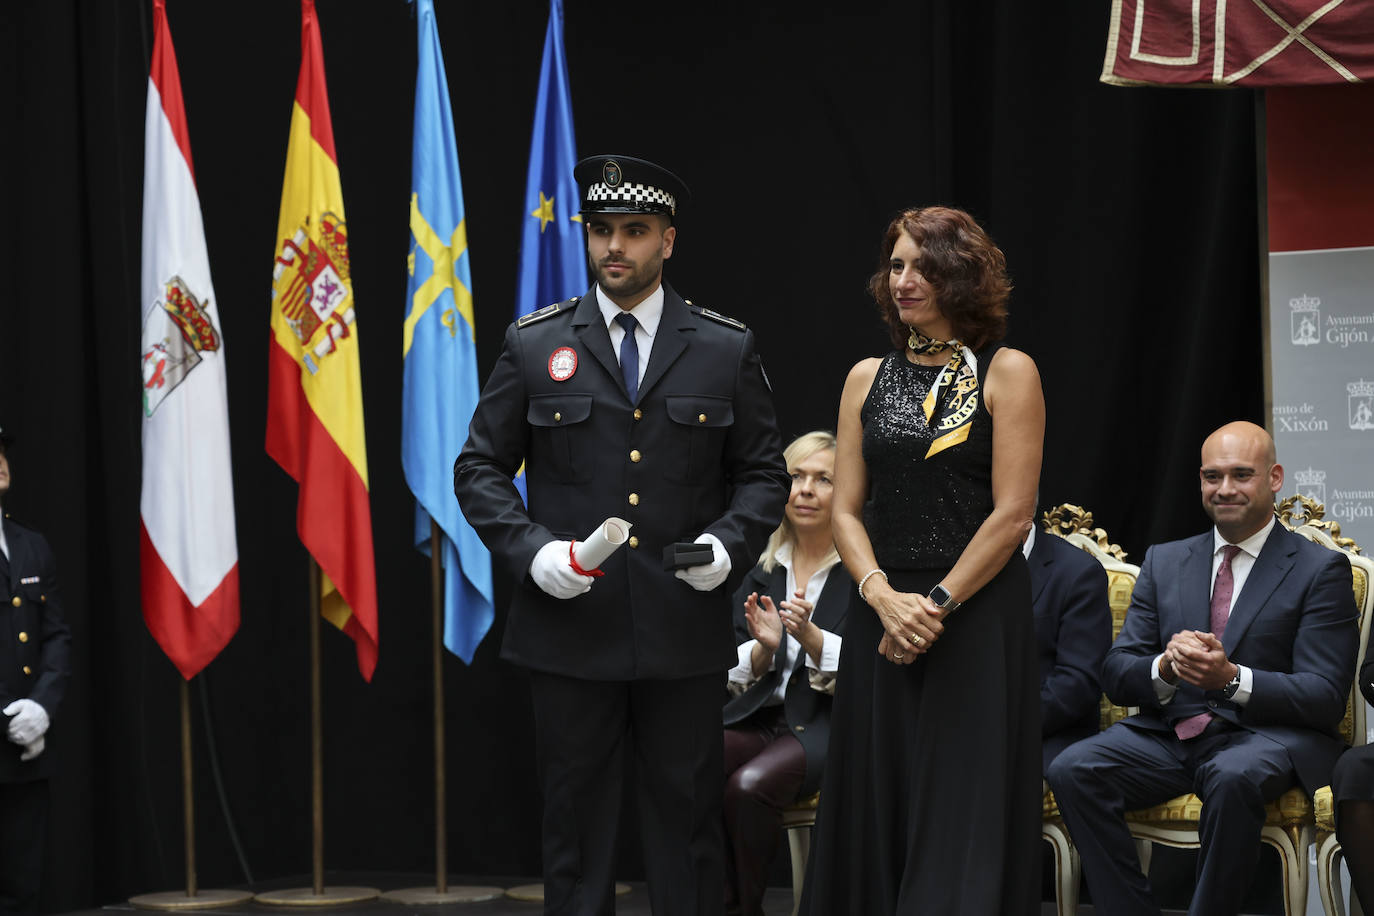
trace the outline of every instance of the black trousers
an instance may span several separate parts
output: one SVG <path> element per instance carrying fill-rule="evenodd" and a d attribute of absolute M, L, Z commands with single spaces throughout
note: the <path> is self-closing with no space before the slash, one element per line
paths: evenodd
<path fill-rule="evenodd" d="M 1120 723 L 1099 734 L 1069 746 L 1051 763 L 1047 776 L 1071 836 L 1082 857 L 1083 874 L 1096 907 L 1115 916 L 1158 916 L 1159 912 L 1124 819 L 1124 811 L 1147 807 L 1191 791 L 1204 801 L 1199 822 L 1200 846 L 1190 916 L 1225 916 L 1238 913 L 1259 857 L 1265 805 L 1298 782 L 1286 748 L 1270 739 L 1216 719 L 1201 736 L 1182 742 L 1171 732 L 1147 730 Z"/>
<path fill-rule="evenodd" d="M 718 673 L 683 679 L 618 682 L 588 681 L 540 672 L 531 672 L 538 763 L 544 794 L 543 841 L 545 916 L 611 916 L 614 912 L 614 871 L 626 755 L 633 755 L 643 849 L 652 911 L 656 916 L 721 916 L 723 909 L 724 862 L 721 820 L 724 763 L 721 721 L 722 675 Z"/>
<path fill-rule="evenodd" d="M 44 779 L 17 783 L 0 783 L 0 916 L 33 916 L 37 913 L 43 866 L 43 856 L 49 798 L 48 780 Z"/>

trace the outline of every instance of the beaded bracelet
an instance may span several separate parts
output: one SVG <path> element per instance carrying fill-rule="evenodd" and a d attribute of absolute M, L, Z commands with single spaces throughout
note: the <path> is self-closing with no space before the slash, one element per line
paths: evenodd
<path fill-rule="evenodd" d="M 863 587 L 871 577 L 875 575 L 881 575 L 885 581 L 889 581 L 886 573 L 880 568 L 875 568 L 862 577 L 858 585 L 858 593 L 861 599 L 867 603 L 867 599 L 864 594 Z"/>

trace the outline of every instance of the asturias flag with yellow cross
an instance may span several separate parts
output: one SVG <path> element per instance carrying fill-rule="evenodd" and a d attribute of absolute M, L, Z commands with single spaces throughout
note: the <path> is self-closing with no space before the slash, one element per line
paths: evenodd
<path fill-rule="evenodd" d="M 419 59 L 416 84 L 410 209 L 411 249 L 408 260 L 407 306 L 403 332 L 402 462 L 408 485 L 416 497 L 415 546 L 431 554 L 431 519 L 439 525 L 440 555 L 445 574 L 445 646 L 469 664 L 493 620 L 491 555 L 462 515 L 453 491 L 453 463 L 463 445 L 479 393 L 472 290 L 461 182 L 448 88 L 432 0 L 417 0 Z"/>
<path fill-rule="evenodd" d="M 273 271 L 266 450 L 298 483 L 297 530 L 302 542 L 321 569 L 321 614 L 355 641 L 360 672 L 370 682 L 378 659 L 378 619 L 359 360 L 358 329 L 351 286 L 347 230 L 328 101 L 320 33 L 313 0 L 302 0 L 302 61 L 292 114 Z"/>

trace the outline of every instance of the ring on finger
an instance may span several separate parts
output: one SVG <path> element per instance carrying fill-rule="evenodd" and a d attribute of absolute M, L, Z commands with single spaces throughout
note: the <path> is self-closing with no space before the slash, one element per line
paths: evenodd
<path fill-rule="evenodd" d="M 913 635 L 910 641 L 918 647 L 924 646 L 925 642 L 924 638 L 919 635 Z"/>
<path fill-rule="evenodd" d="M 903 654 L 893 652 L 893 656 L 894 660 L 900 660 L 904 658 Z"/>

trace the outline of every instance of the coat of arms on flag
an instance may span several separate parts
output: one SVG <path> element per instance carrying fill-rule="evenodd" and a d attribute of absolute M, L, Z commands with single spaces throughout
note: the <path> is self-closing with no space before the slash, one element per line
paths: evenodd
<path fill-rule="evenodd" d="M 159 405 L 189 374 L 201 361 L 201 353 L 219 350 L 219 333 L 207 308 L 208 302 L 197 297 L 180 276 L 173 276 L 164 283 L 164 296 L 152 303 L 144 317 L 142 368 L 144 415 L 151 417 Z"/>
<path fill-rule="evenodd" d="M 340 308 L 349 298 L 349 257 L 345 222 L 327 210 L 319 219 L 318 241 L 310 232 L 309 218 L 289 239 L 283 239 L 273 272 L 273 298 L 279 300 L 284 319 L 302 344 L 302 363 L 312 375 L 318 371 L 320 361 L 336 349 L 336 340 L 349 336 L 349 327 L 356 319 L 351 303 L 345 308 Z M 320 336 L 321 327 L 327 327 L 327 331 Z"/>

